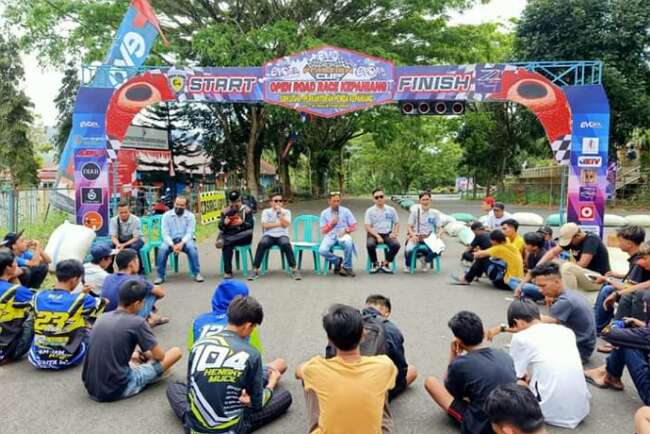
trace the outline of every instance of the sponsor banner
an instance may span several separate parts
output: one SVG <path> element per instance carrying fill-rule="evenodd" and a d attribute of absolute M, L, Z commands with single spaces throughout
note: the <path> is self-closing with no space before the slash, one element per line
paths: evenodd
<path fill-rule="evenodd" d="M 143 127 L 131 125 L 128 129 L 125 137 L 122 143 L 122 147 L 129 148 L 160 150 L 169 150 L 168 135 L 167 130 Z"/>
<path fill-rule="evenodd" d="M 277 59 L 264 65 L 263 98 L 265 103 L 283 106 L 294 110 L 328 118 L 354 111 L 363 110 L 376 105 L 393 102 L 395 69 L 392 62 L 341 48 L 326 46 Z"/>
<path fill-rule="evenodd" d="M 94 230 L 98 236 L 108 236 L 108 217 L 108 163 L 105 149 L 76 149 L 74 158 L 75 174 L 75 207 L 77 224 L 81 224 Z"/>
<path fill-rule="evenodd" d="M 201 224 L 206 225 L 219 219 L 222 211 L 225 207 L 226 202 L 225 199 L 225 191 L 211 191 L 209 192 L 201 192 L 199 198 L 199 210 L 201 217 Z"/>
<path fill-rule="evenodd" d="M 607 180 L 606 196 L 607 200 L 611 200 L 615 199 L 616 195 L 616 185 L 617 179 L 618 165 L 615 161 L 608 163 L 607 174 L 606 176 Z"/>

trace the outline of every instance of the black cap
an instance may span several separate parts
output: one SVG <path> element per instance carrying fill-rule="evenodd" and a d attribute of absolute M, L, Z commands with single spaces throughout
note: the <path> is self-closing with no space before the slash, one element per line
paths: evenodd
<path fill-rule="evenodd" d="M 239 191 L 233 190 L 228 193 L 228 197 L 230 202 L 235 202 L 239 200 L 241 196 L 241 194 Z"/>
<path fill-rule="evenodd" d="M 6 247 L 11 249 L 16 242 L 22 235 L 24 231 L 25 230 L 22 230 L 17 233 L 15 233 L 11 232 L 6 234 L 2 242 L 1 244 L 0 242 L 0 247 Z"/>

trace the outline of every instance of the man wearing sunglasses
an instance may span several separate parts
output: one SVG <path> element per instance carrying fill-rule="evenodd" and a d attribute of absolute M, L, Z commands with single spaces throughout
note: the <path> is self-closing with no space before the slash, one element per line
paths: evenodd
<path fill-rule="evenodd" d="M 329 207 L 324 210 L 320 216 L 320 228 L 323 235 L 319 250 L 319 254 L 334 265 L 335 273 L 345 276 L 354 277 L 355 275 L 352 269 L 352 257 L 355 250 L 353 241 L 350 234 L 356 230 L 357 226 L 357 222 L 351 211 L 347 207 L 340 206 L 341 200 L 341 196 L 339 192 L 330 192 L 328 202 Z M 332 252 L 332 248 L 336 245 L 340 245 L 344 251 L 344 258 L 339 257 Z"/>
<path fill-rule="evenodd" d="M 366 210 L 364 220 L 365 226 L 367 233 L 367 250 L 372 266 L 370 272 L 374 274 L 380 271 L 385 273 L 392 274 L 392 270 L 390 266 L 400 248 L 400 244 L 397 239 L 399 232 L 399 221 L 397 211 L 392 207 L 385 204 L 385 194 L 381 188 L 375 188 L 372 193 L 374 202 L 374 205 Z M 377 256 L 377 244 L 385 244 L 388 248 L 385 254 L 385 261 L 380 265 Z"/>
<path fill-rule="evenodd" d="M 283 208 L 283 198 L 281 194 L 277 193 L 271 197 L 269 208 L 263 210 L 261 220 L 263 235 L 258 244 L 253 266 L 255 270 L 248 280 L 256 280 L 259 276 L 259 269 L 267 251 L 273 246 L 277 245 L 286 259 L 292 271 L 292 277 L 296 280 L 301 280 L 301 276 L 296 267 L 296 263 L 289 237 L 289 231 L 288 229 L 291 224 L 291 211 Z"/>

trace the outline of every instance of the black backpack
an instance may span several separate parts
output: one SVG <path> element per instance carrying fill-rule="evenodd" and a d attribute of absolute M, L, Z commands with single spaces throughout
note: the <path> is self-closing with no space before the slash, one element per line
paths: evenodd
<path fill-rule="evenodd" d="M 371 356 L 387 354 L 388 347 L 384 325 L 385 319 L 369 313 L 363 313 L 363 326 L 364 330 L 362 340 L 360 344 L 360 351 L 362 356 Z M 332 344 L 328 344 L 326 347 L 325 354 L 326 358 L 331 358 L 335 356 L 336 350 Z"/>

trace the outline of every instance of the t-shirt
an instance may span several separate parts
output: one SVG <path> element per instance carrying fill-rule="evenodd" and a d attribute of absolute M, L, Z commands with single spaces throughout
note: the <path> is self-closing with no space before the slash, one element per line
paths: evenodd
<path fill-rule="evenodd" d="M 25 251 L 20 255 L 16 255 L 16 261 L 18 266 L 21 267 L 26 267 L 28 262 L 32 260 L 33 258 L 33 253 L 29 251 Z"/>
<path fill-rule="evenodd" d="M 650 280 L 650 271 L 644 268 L 637 264 L 640 255 L 638 253 L 633 255 L 628 258 L 629 268 L 624 280 L 632 283 L 641 283 Z"/>
<path fill-rule="evenodd" d="M 610 265 L 608 252 L 606 247 L 598 236 L 592 233 L 588 232 L 585 238 L 580 246 L 568 246 L 563 249 L 566 250 L 571 250 L 576 261 L 579 261 L 583 253 L 589 254 L 593 255 L 592 260 L 585 268 L 594 271 L 603 275 L 610 271 Z"/>
<path fill-rule="evenodd" d="M 589 305 L 585 297 L 576 291 L 570 290 L 566 290 L 555 300 L 550 309 L 550 315 L 575 333 L 578 349 L 583 360 L 587 360 L 592 354 L 596 344 L 596 331 L 593 310 Z"/>
<path fill-rule="evenodd" d="M 328 237 L 334 239 L 338 237 L 338 233 L 342 231 L 346 228 L 356 226 L 357 222 L 353 214 L 348 208 L 339 205 L 338 212 L 333 211 L 331 207 L 326 208 L 320 215 L 320 227 L 321 229 L 327 225 L 332 221 L 334 215 L 338 214 L 338 223 L 323 237 Z"/>
<path fill-rule="evenodd" d="M 0 280 L 0 362 L 4 360 L 6 356 L 5 352 L 11 343 L 20 336 L 23 330 L 23 324 L 27 319 L 32 309 L 31 301 L 33 296 L 32 291 L 25 287 L 19 284 L 17 285 L 5 280 Z"/>
<path fill-rule="evenodd" d="M 143 276 L 139 275 L 130 275 L 120 272 L 107 275 L 101 288 L 101 296 L 109 300 L 109 301 L 104 310 L 106 313 L 117 309 L 119 302 L 119 289 L 126 281 L 135 280 L 143 282 L 146 287 L 146 294 L 149 295 L 154 286 L 154 285 Z"/>
<path fill-rule="evenodd" d="M 142 232 L 140 220 L 136 215 L 130 214 L 126 222 L 122 221 L 118 215 L 110 219 L 109 228 L 109 234 L 112 238 L 114 236 L 126 241 L 135 237 L 140 238 L 142 237 Z M 119 224 L 117 223 L 119 218 Z"/>
<path fill-rule="evenodd" d="M 46 369 L 60 369 L 75 365 L 82 361 L 86 351 L 86 344 L 88 333 L 88 328 L 103 308 L 103 299 L 93 297 L 85 293 L 73 294 L 65 290 L 54 289 L 38 292 L 34 298 L 34 329 L 35 335 L 29 353 L 29 361 L 36 367 Z"/>
<path fill-rule="evenodd" d="M 508 239 L 509 242 L 514 245 L 522 256 L 525 251 L 525 243 L 523 238 L 521 235 L 517 234 L 514 240 L 512 240 Z"/>
<path fill-rule="evenodd" d="M 493 210 L 488 213 L 488 217 L 483 225 L 491 230 L 496 229 L 500 229 L 501 223 L 511 217 L 510 213 L 504 211 L 503 216 L 498 219 L 494 214 Z"/>
<path fill-rule="evenodd" d="M 247 417 L 242 417 L 246 411 L 259 411 L 272 396 L 272 392 L 263 386 L 263 368 L 261 354 L 232 331 L 224 330 L 218 334 L 200 339 L 193 345 L 188 364 L 188 400 L 190 410 L 187 415 L 186 422 L 192 431 L 216 433 L 249 432 L 246 423 Z M 239 400 L 242 389 L 246 390 L 251 399 L 251 407 L 244 407 Z"/>
<path fill-rule="evenodd" d="M 508 282 L 510 278 L 514 277 L 519 278 L 523 278 L 524 274 L 523 269 L 523 261 L 520 253 L 513 244 L 509 243 L 495 245 L 486 250 L 491 256 L 503 260 L 506 264 L 506 269 L 504 277 L 504 282 Z"/>
<path fill-rule="evenodd" d="M 462 432 L 466 434 L 492 434 L 491 426 L 483 409 L 484 401 L 493 389 L 500 385 L 515 383 L 517 379 L 515 373 L 513 360 L 508 354 L 501 350 L 490 348 L 482 348 L 458 357 L 449 365 L 445 382 L 445 387 L 456 400 L 461 401 L 469 398 L 469 409 L 464 415 L 461 427 Z"/>
<path fill-rule="evenodd" d="M 476 234 L 470 245 L 473 248 L 479 248 L 480 250 L 484 250 L 489 249 L 492 245 L 489 233 L 482 231 Z"/>
<path fill-rule="evenodd" d="M 99 401 L 113 401 L 121 397 L 128 382 L 129 362 L 136 345 L 144 352 L 151 350 L 158 344 L 150 327 L 144 318 L 119 310 L 104 315 L 97 321 L 92 330 L 88 342 L 88 348 L 82 371 L 82 380 L 89 394 Z"/>
<path fill-rule="evenodd" d="M 279 223 L 281 218 L 278 215 L 279 211 L 277 212 L 272 208 L 268 208 L 263 210 L 262 214 L 261 219 L 262 224 L 266 224 Z M 284 236 L 289 236 L 289 231 L 288 227 L 284 228 L 280 226 L 269 229 L 263 229 L 263 235 L 267 235 L 272 237 L 277 238 Z M 291 211 L 287 209 L 283 209 L 284 219 L 291 223 Z"/>
<path fill-rule="evenodd" d="M 212 336 L 222 332 L 228 326 L 228 319 L 227 314 L 216 314 L 213 312 L 208 312 L 199 316 L 193 321 L 192 326 L 188 334 L 188 340 L 187 342 L 188 350 L 191 351 L 193 344 L 201 338 Z M 256 327 L 247 340 L 252 347 L 258 350 L 261 354 L 264 352 L 259 334 L 259 327 Z"/>
<path fill-rule="evenodd" d="M 574 428 L 590 413 L 590 394 L 587 388 L 580 356 L 578 352 L 574 333 L 563 325 L 537 323 L 524 330 L 514 334 L 511 342 L 510 353 L 514 361 L 517 378 L 528 377 L 530 389 L 540 404 L 546 423 L 567 428 Z"/>
<path fill-rule="evenodd" d="M 531 270 L 536 267 L 537 264 L 542 257 L 547 253 L 546 249 L 542 248 L 536 253 L 529 253 L 526 258 L 526 266 L 527 270 Z"/>
<path fill-rule="evenodd" d="M 313 391 L 317 396 L 320 413 L 317 428 L 309 434 L 380 434 L 386 393 L 395 386 L 397 370 L 392 361 L 385 355 L 368 357 L 362 356 L 360 360 L 355 362 L 346 362 L 338 356 L 330 359 L 317 356 L 309 360 L 303 368 L 303 383 L 306 391 Z"/>
<path fill-rule="evenodd" d="M 409 215 L 408 222 L 409 225 L 417 235 L 427 236 L 433 232 L 436 232 L 440 220 L 436 211 L 430 208 L 426 211 L 422 209 L 420 205 L 417 205 L 412 208 Z"/>
<path fill-rule="evenodd" d="M 394 208 L 388 205 L 385 205 L 381 208 L 375 205 L 366 210 L 364 217 L 364 224 L 369 225 L 380 234 L 389 234 L 395 225 L 399 220 L 398 214 Z"/>
<path fill-rule="evenodd" d="M 89 263 L 84 263 L 84 282 L 89 285 L 93 288 L 93 292 L 99 294 L 103 286 L 104 281 L 109 274 L 107 271 L 100 266 L 91 262 L 87 262 Z M 83 284 L 80 282 L 74 292 L 76 293 L 81 292 L 83 288 Z"/>

